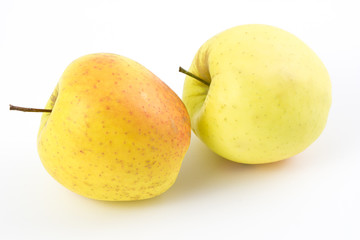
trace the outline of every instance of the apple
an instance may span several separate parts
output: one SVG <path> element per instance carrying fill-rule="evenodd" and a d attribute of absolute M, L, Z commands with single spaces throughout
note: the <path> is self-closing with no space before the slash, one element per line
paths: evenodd
<path fill-rule="evenodd" d="M 193 131 L 206 145 L 216 153 L 225 158 L 236 162 L 252 164 L 268 163 L 286 159 L 301 152 L 317 139 L 325 127 L 331 103 L 331 85 L 328 73 L 324 65 L 319 58 L 311 49 L 295 36 L 283 30 L 272 26 L 257 24 L 250 24 L 235 27 L 220 33 L 203 44 L 196 54 L 188 72 L 183 70 L 187 75 L 185 80 L 182 99 L 189 113 Z"/>
<path fill-rule="evenodd" d="M 125 57 L 113 54 L 105 54 L 101 53 L 86 55 L 76 60 L 69 65 L 61 77 L 46 106 L 49 112 L 43 112 L 38 138 L 38 152 L 45 169 L 60 183 L 72 191 L 86 197 L 99 200 L 118 201 L 140 200 L 154 197 L 164 192 L 172 186 L 176 179 L 180 169 L 182 161 L 190 143 L 190 121 L 187 111 L 180 98 L 162 81 L 139 63 Z"/>

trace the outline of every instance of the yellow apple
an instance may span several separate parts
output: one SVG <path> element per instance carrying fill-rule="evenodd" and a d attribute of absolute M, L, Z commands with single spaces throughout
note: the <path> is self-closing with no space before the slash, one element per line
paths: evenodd
<path fill-rule="evenodd" d="M 183 100 L 191 118 L 192 128 L 196 135 L 212 150 L 225 158 L 237 162 L 253 164 L 274 162 L 288 158 L 302 151 L 317 139 L 325 127 L 331 103 L 331 84 L 327 70 L 319 58 L 311 49 L 295 36 L 281 29 L 267 25 L 252 24 L 234 27 L 215 36 L 206 42 L 198 51 L 188 71 L 206 83 L 203 83 L 188 75 L 185 80 L 183 94 Z"/>
<path fill-rule="evenodd" d="M 176 179 L 184 156 L 189 146 L 191 129 L 189 117 L 185 107 L 179 97 L 164 83 L 147 69 L 138 63 L 125 57 L 113 54 L 92 54 L 77 59 L 67 67 L 47 104 L 46 108 L 52 109 L 52 113 L 43 113 L 40 129 L 38 135 L 38 151 L 42 162 L 47 171 L 60 183 L 72 191 L 89 198 L 101 200 L 118 201 L 137 200 L 150 198 L 158 195 L 169 189 Z"/>

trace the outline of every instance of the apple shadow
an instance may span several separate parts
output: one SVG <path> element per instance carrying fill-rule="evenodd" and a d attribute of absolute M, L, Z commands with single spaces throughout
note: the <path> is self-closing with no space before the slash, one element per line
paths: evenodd
<path fill-rule="evenodd" d="M 197 136 L 193 134 L 190 147 L 186 155 L 180 172 L 176 182 L 170 190 L 163 194 L 165 198 L 172 199 L 170 200 L 189 198 L 197 195 L 201 195 L 205 192 L 212 191 L 216 191 L 220 188 L 233 188 L 239 189 L 242 185 L 255 184 L 264 184 L 275 175 L 282 171 L 286 171 L 291 164 L 290 159 L 273 163 L 252 165 L 233 162 L 218 155 L 211 151 Z"/>

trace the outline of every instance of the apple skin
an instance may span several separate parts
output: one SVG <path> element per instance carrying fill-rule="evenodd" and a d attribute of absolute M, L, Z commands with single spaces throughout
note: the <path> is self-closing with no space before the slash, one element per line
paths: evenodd
<path fill-rule="evenodd" d="M 140 200 L 154 197 L 164 192 L 172 186 L 176 179 L 180 169 L 182 161 L 190 143 L 191 128 L 188 113 L 180 98 L 164 83 L 147 69 L 133 60 L 114 54 L 90 54 L 77 59 L 67 67 L 47 104 L 46 108 L 52 109 L 52 113 L 43 113 L 40 129 L 38 135 L 38 152 L 45 169 L 60 183 L 72 191 L 86 197 L 99 200 L 118 201 Z"/>
<path fill-rule="evenodd" d="M 187 76 L 185 80 L 182 99 L 189 112 L 194 133 L 211 149 L 216 153 L 227 159 L 237 162 L 251 164 L 269 163 L 289 158 L 301 152 L 317 139 L 325 127 L 331 103 L 331 84 L 327 70 L 316 54 L 298 38 L 288 32 L 272 26 L 257 24 L 251 24 L 234 27 L 215 36 L 202 45 L 195 57 L 189 70 L 193 74 L 208 82 L 210 86 L 205 85 L 191 77 Z"/>

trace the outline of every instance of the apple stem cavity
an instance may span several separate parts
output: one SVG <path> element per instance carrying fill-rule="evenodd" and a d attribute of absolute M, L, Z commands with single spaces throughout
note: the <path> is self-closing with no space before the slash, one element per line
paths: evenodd
<path fill-rule="evenodd" d="M 184 69 L 180 66 L 179 68 L 179 72 L 183 73 L 195 79 L 208 86 L 210 86 L 210 84 L 204 80 L 188 71 Z"/>
<path fill-rule="evenodd" d="M 42 109 L 32 108 L 28 108 L 16 106 L 10 104 L 10 110 L 13 110 L 25 112 L 50 112 L 53 110 L 49 109 Z"/>

